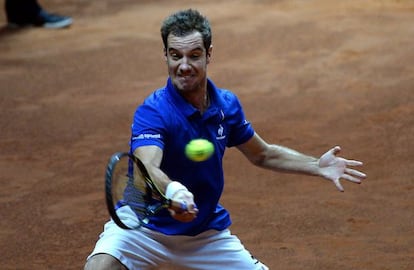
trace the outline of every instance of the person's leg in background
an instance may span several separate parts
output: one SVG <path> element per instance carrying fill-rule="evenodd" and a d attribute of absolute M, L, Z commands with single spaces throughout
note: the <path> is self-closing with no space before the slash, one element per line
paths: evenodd
<path fill-rule="evenodd" d="M 26 26 L 31 25 L 48 28 L 62 28 L 70 26 L 73 22 L 71 18 L 67 16 L 63 16 L 46 12 L 40 5 L 36 0 L 5 0 L 5 9 L 9 26 L 12 27 L 22 27 Z"/>

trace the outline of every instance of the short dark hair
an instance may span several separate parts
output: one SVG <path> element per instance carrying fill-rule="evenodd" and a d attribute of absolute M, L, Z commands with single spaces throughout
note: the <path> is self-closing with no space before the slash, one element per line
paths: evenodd
<path fill-rule="evenodd" d="M 168 46 L 167 40 L 170 33 L 176 36 L 185 36 L 192 33 L 192 32 L 197 31 L 202 35 L 203 42 L 206 50 L 208 50 L 211 44 L 212 38 L 211 29 L 210 24 L 207 18 L 201 14 L 196 10 L 190 9 L 182 10 L 175 13 L 166 18 L 163 23 L 160 30 L 165 50 Z"/>

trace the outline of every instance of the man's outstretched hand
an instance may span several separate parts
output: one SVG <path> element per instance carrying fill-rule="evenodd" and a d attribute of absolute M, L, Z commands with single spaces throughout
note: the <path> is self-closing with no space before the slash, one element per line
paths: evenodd
<path fill-rule="evenodd" d="M 366 178 L 366 174 L 354 169 L 349 168 L 349 166 L 360 166 L 364 164 L 360 161 L 352 160 L 348 160 L 337 156 L 341 150 L 340 146 L 335 146 L 320 157 L 319 162 L 320 172 L 323 177 L 333 181 L 337 188 L 342 192 L 344 191 L 343 187 L 340 182 L 340 179 L 342 179 L 356 183 L 361 183 L 361 180 Z"/>

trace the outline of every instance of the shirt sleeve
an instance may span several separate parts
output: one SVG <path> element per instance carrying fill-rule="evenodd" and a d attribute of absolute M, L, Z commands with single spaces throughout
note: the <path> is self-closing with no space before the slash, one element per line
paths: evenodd
<path fill-rule="evenodd" d="M 243 109 L 239 100 L 234 94 L 230 107 L 232 118 L 231 125 L 232 127 L 229 135 L 229 139 L 226 146 L 231 147 L 236 146 L 244 143 L 248 141 L 254 134 L 254 130 L 250 122 L 246 118 Z"/>
<path fill-rule="evenodd" d="M 164 134 L 165 128 L 163 119 L 161 115 L 154 107 L 144 103 L 144 104 L 138 107 L 134 114 L 133 121 L 131 128 L 131 140 L 130 142 L 131 152 L 134 152 L 137 147 L 142 146 L 155 145 L 163 149 L 164 147 Z"/>

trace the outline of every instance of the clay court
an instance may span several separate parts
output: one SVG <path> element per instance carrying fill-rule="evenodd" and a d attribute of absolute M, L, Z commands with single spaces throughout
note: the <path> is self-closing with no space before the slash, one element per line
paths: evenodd
<path fill-rule="evenodd" d="M 317 157 L 333 146 L 341 145 L 343 157 L 364 161 L 362 169 L 369 177 L 360 185 L 343 181 L 345 193 L 338 192 L 333 184 L 320 178 L 275 173 L 254 167 L 235 149 L 229 149 L 224 157 L 226 184 L 222 204 L 231 211 L 233 221 L 232 232 L 237 234 L 250 251 L 272 269 L 291 270 L 353 269 L 398 270 L 414 269 L 414 32 L 414 0 L 374 0 L 362 1 L 298 0 L 158 1 L 108 0 L 92 1 L 70 0 L 45 0 L 40 2 L 47 10 L 74 17 L 73 27 L 63 30 L 50 30 L 35 28 L 11 30 L 5 28 L 6 20 L 4 12 L 0 13 L 0 98 L 1 109 L 0 130 L 0 269 L 81 269 L 108 217 L 104 199 L 104 172 L 107 160 L 114 151 L 127 150 L 132 113 L 148 94 L 165 83 L 167 71 L 163 57 L 159 29 L 161 21 L 174 10 L 195 7 L 210 18 L 213 29 L 213 54 L 208 73 L 218 86 L 233 90 L 241 99 L 247 115 L 257 132 L 268 141 L 284 145 Z"/>

